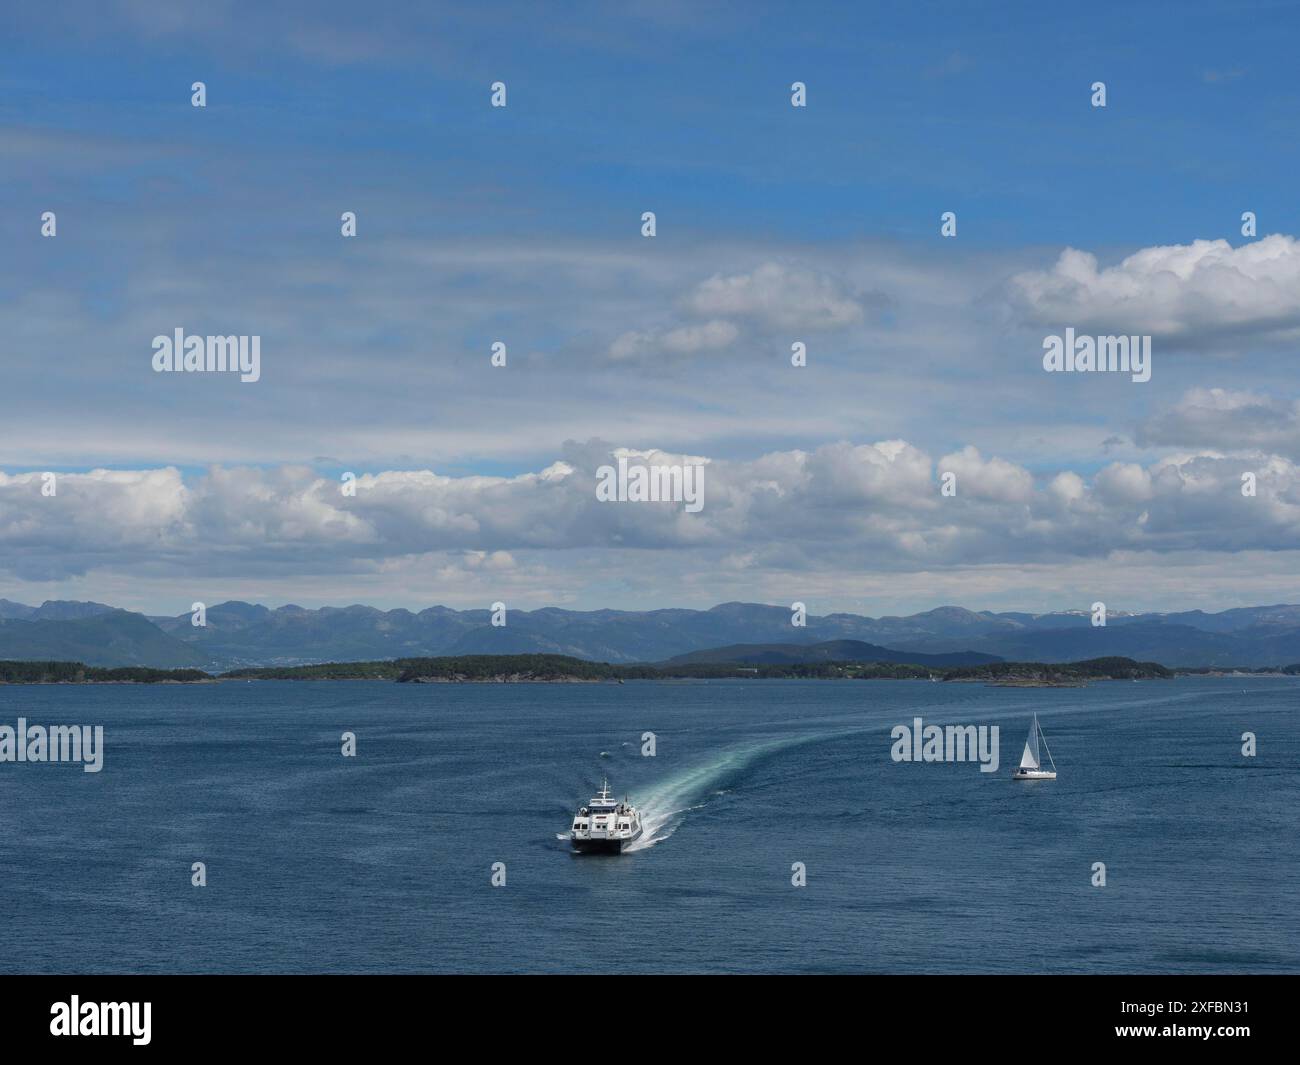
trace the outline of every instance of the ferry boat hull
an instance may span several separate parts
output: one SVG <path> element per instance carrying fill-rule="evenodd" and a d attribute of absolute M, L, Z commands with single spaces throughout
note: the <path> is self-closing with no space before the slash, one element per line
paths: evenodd
<path fill-rule="evenodd" d="M 620 854 L 628 846 L 641 837 L 642 833 L 638 831 L 635 835 L 625 838 L 571 838 L 571 843 L 575 853 L 584 854 Z"/>

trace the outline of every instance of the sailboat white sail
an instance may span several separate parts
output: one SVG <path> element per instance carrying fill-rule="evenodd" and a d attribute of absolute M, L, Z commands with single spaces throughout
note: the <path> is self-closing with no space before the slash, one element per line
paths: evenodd
<path fill-rule="evenodd" d="M 1019 766 L 1013 775 L 1013 779 L 1027 780 L 1032 779 L 1056 779 L 1055 766 L 1040 727 L 1035 712 L 1031 725 Z M 1046 751 L 1051 768 L 1050 770 L 1042 768 L 1040 756 L 1040 737 L 1042 737 L 1042 749 Z"/>
<path fill-rule="evenodd" d="M 1040 764 L 1037 723 L 1035 714 L 1033 725 L 1030 730 L 1020 762 L 1020 769 L 1040 769 Z"/>

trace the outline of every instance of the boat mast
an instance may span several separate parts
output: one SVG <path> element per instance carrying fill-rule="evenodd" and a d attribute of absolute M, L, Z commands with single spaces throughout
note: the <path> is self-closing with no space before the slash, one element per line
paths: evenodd
<path fill-rule="evenodd" d="M 1054 760 L 1051 755 L 1050 750 L 1047 745 L 1045 735 L 1041 730 L 1041 726 L 1037 726 L 1036 712 L 1035 715 L 1035 724 L 1038 728 L 1039 735 L 1044 748 L 1045 749 L 1052 767 L 1053 772 L 1056 772 L 1055 767 Z"/>
<path fill-rule="evenodd" d="M 1038 740 L 1039 728 L 1035 711 L 1032 718 L 1030 729 L 1026 739 L 1025 750 L 1022 756 L 1020 765 L 1021 769 L 1027 768 L 1037 770 L 1041 765 Z"/>

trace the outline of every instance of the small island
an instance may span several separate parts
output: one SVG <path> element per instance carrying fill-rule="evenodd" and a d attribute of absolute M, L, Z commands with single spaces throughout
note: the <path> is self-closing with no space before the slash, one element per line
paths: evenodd
<path fill-rule="evenodd" d="M 88 666 L 80 662 L 60 661 L 0 661 L 0 684 L 10 684 L 161 683 L 213 683 L 219 678 L 199 669 L 159 669 L 136 666 L 104 668 Z"/>
<path fill-rule="evenodd" d="M 1157 663 L 1136 661 L 1122 657 L 1105 657 L 1080 662 L 1056 664 L 1001 662 L 984 664 L 973 667 L 958 667 L 948 670 L 944 680 L 959 682 L 982 682 L 996 686 L 1017 687 L 1081 687 L 1094 680 L 1126 680 L 1171 679 L 1175 672 Z"/>

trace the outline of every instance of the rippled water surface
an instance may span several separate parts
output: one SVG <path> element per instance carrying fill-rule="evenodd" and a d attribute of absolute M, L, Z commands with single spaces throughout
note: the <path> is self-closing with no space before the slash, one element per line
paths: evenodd
<path fill-rule="evenodd" d="M 532 685 L 402 685 L 367 682 L 0 688 L 0 724 L 103 724 L 107 752 L 100 774 L 65 765 L 0 764 L 0 902 L 6 917 L 0 964 L 3 972 L 749 971 L 1052 972 L 1300 971 L 1300 680 L 1260 678 L 1098 683 L 1086 689 L 1011 689 L 940 683 L 787 681 Z M 561 835 L 603 775 L 642 807 L 654 832 L 629 855 L 573 857 Z M 1000 726 L 1000 770 L 983 774 L 976 764 L 902 764 L 890 760 L 891 727 L 928 722 Z M 1061 776 L 1054 782 L 1016 784 L 1009 778 L 1036 709 Z M 358 757 L 340 757 L 342 732 L 356 733 Z M 206 862 L 208 887 L 191 887 L 192 862 Z M 1243 732 L 1257 734 L 1258 756 L 1242 757 Z M 1106 887 L 1092 887 L 1093 863 L 1106 863 Z M 656 734 L 656 757 L 640 755 L 645 731 Z M 791 886 L 794 862 L 806 866 L 807 887 Z M 490 884 L 495 862 L 505 863 L 505 887 Z"/>

